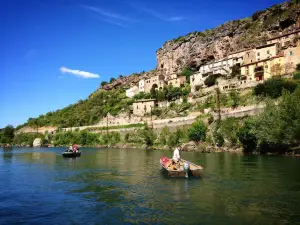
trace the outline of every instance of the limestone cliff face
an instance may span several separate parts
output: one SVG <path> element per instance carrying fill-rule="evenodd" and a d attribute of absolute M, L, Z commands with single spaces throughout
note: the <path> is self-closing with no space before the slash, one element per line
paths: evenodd
<path fill-rule="evenodd" d="M 288 2 L 286 2 L 281 4 L 273 6 L 263 11 L 259 11 L 250 17 L 245 19 L 228 22 L 214 29 L 201 32 L 194 32 L 182 37 L 177 38 L 167 42 L 157 52 L 157 70 L 163 72 L 166 76 L 175 73 L 180 73 L 185 66 L 196 68 L 208 61 L 222 58 L 233 52 L 252 47 L 259 44 L 263 44 L 268 38 L 281 33 L 287 32 L 296 28 L 297 19 L 299 22 L 300 8 L 300 4 L 295 4 Z"/>
<path fill-rule="evenodd" d="M 260 44 L 264 44 L 268 38 L 296 29 L 300 29 L 300 4 L 295 4 L 290 2 L 286 2 L 281 4 L 273 6 L 263 11 L 258 11 L 251 16 L 245 19 L 237 20 L 228 22 L 214 29 L 201 32 L 193 32 L 181 37 L 168 41 L 156 52 L 157 66 L 154 70 L 146 72 L 133 74 L 129 76 L 119 78 L 109 84 L 105 85 L 100 88 L 107 90 L 121 86 L 127 88 L 134 85 L 137 85 L 140 79 L 146 79 L 150 77 L 162 74 L 168 77 L 173 74 L 178 74 L 186 67 L 196 70 L 203 64 L 207 62 L 225 57 L 231 53 L 241 50 L 250 48 Z"/>

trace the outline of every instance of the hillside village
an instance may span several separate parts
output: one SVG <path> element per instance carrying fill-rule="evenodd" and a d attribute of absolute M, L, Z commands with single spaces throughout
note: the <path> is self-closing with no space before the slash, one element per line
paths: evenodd
<path fill-rule="evenodd" d="M 224 58 L 218 60 L 214 60 L 206 64 L 200 66 L 199 70 L 190 76 L 191 96 L 197 92 L 201 91 L 208 92 L 214 90 L 210 84 L 206 85 L 204 80 L 213 79 L 218 79 L 217 85 L 221 92 L 236 89 L 240 89 L 253 87 L 262 81 L 267 80 L 275 76 L 279 76 L 292 74 L 295 70 L 297 64 L 300 63 L 300 21 L 295 27 L 295 30 L 284 34 L 280 34 L 267 40 L 266 44 L 256 46 L 255 48 L 242 50 L 233 53 Z M 142 92 L 149 93 L 153 90 L 160 90 L 169 85 L 176 87 L 183 87 L 187 83 L 186 76 L 175 74 L 163 74 L 139 80 L 138 85 L 132 87 L 126 90 L 126 96 L 130 98 Z M 151 111 L 151 107 L 160 106 L 155 99 L 146 99 L 133 102 L 133 115 L 142 116 Z M 232 78 L 233 69 L 237 70 L 236 78 Z"/>

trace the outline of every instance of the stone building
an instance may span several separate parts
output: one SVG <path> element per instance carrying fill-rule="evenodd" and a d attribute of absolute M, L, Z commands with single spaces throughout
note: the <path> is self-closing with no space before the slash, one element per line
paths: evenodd
<path fill-rule="evenodd" d="M 256 61 L 256 53 L 255 49 L 251 49 L 247 51 L 246 51 L 244 55 L 242 64 L 248 64 Z"/>
<path fill-rule="evenodd" d="M 151 113 L 152 108 L 157 104 L 155 99 L 142 99 L 144 100 L 140 100 L 133 103 L 133 114 L 139 116 L 143 116 L 147 113 Z"/>
<path fill-rule="evenodd" d="M 300 41 L 299 41 L 296 46 L 288 48 L 284 50 L 285 68 L 285 73 L 288 74 L 294 72 L 296 68 L 296 65 L 300 63 Z"/>
<path fill-rule="evenodd" d="M 233 58 L 223 58 L 225 59 L 218 60 L 207 64 L 200 67 L 199 72 L 203 75 L 208 74 L 206 75 L 213 74 L 221 74 L 225 75 L 231 73 L 231 68 L 234 64 L 233 62 Z"/>
<path fill-rule="evenodd" d="M 206 77 L 205 77 L 200 73 L 196 73 L 198 74 L 194 74 L 190 76 L 190 81 L 191 91 L 192 93 L 198 91 L 198 89 L 204 85 L 204 81 Z"/>
<path fill-rule="evenodd" d="M 300 35 L 300 30 L 298 27 L 298 29 L 288 33 L 279 35 L 271 38 L 267 40 L 267 44 L 270 44 L 279 43 L 281 47 L 287 47 L 291 45 L 291 44 L 295 44 L 297 42 L 297 38 L 299 41 Z"/>
<path fill-rule="evenodd" d="M 145 79 L 144 86 L 144 92 L 148 92 L 148 93 L 150 92 L 152 88 L 158 89 L 162 89 L 162 88 L 167 85 L 166 84 L 165 77 L 162 75 L 157 75 L 159 76 L 154 76 L 146 80 Z"/>
<path fill-rule="evenodd" d="M 131 98 L 135 96 L 135 95 L 139 93 L 139 87 L 135 86 L 132 87 L 126 90 L 126 97 Z"/>
<path fill-rule="evenodd" d="M 168 80 L 168 85 L 172 85 L 174 87 L 180 87 L 181 85 L 185 85 L 186 81 L 186 77 L 184 76 L 179 76 L 175 74 L 173 74 L 173 76 L 172 74 Z"/>
<path fill-rule="evenodd" d="M 268 79 L 274 76 L 281 75 L 285 73 L 284 67 L 285 63 L 284 54 L 280 54 L 271 58 L 266 58 L 262 60 L 242 65 L 241 70 L 241 75 L 242 75 L 246 76 L 247 80 L 248 80 L 255 81 L 253 80 L 259 81 Z"/>
<path fill-rule="evenodd" d="M 255 48 L 256 60 L 256 61 L 260 61 L 266 59 L 274 57 L 274 56 L 278 55 L 280 48 L 278 47 L 280 47 L 278 43 L 270 43 L 272 44 L 267 44 L 259 46 Z"/>
<path fill-rule="evenodd" d="M 143 79 L 139 81 L 139 92 L 144 92 L 145 90 L 145 80 Z"/>
<path fill-rule="evenodd" d="M 232 59 L 232 65 L 242 65 L 240 64 L 244 63 L 245 58 L 244 60 L 244 58 L 246 53 L 252 49 L 244 49 L 239 51 L 234 52 L 229 55 L 228 56 L 229 59 Z"/>

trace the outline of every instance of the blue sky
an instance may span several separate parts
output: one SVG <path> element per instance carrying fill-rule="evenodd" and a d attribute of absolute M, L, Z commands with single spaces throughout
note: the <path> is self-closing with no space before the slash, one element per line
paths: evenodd
<path fill-rule="evenodd" d="M 100 82 L 121 75 L 128 75 L 134 72 L 146 71 L 156 67 L 156 51 L 166 41 L 193 31 L 200 31 L 215 27 L 230 20 L 243 18 L 252 15 L 255 11 L 263 9 L 283 1 L 276 0 L 253 0 L 249 1 L 233 0 L 214 1 L 198 0 L 113 0 L 106 1 L 82 0 L 3 0 L 0 3 L 0 34 L 0 80 L 1 84 L 0 93 L 0 127 L 10 124 L 15 126 L 24 123 L 30 117 L 34 117 L 66 106 L 85 98 L 99 87 Z"/>

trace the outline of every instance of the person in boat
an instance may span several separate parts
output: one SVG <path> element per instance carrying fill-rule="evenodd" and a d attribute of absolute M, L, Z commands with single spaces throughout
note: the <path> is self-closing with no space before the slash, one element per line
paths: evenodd
<path fill-rule="evenodd" d="M 68 150 L 69 152 L 73 152 L 73 147 L 71 145 Z"/>
<path fill-rule="evenodd" d="M 78 145 L 74 145 L 72 146 L 74 151 L 75 152 L 79 152 L 79 148 Z"/>
<path fill-rule="evenodd" d="M 181 149 L 181 147 L 179 146 L 177 146 L 174 151 L 173 153 L 172 164 L 174 169 L 177 168 L 175 169 L 179 169 L 180 165 L 181 157 L 180 158 L 180 153 L 179 153 Z"/>

